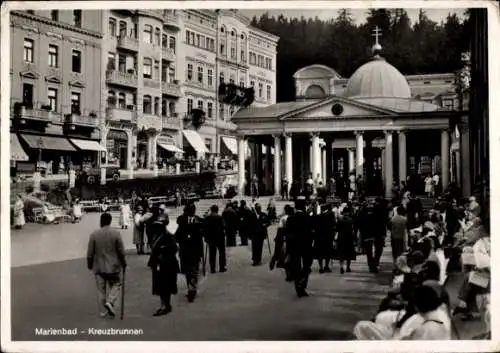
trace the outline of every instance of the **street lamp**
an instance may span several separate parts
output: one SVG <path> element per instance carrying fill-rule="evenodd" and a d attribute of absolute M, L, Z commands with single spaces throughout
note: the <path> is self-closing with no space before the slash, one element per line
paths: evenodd
<path fill-rule="evenodd" d="M 37 169 L 40 173 L 41 171 L 42 155 L 43 141 L 41 137 L 40 137 L 38 141 L 38 148 L 39 152 L 38 159 L 38 167 Z"/>

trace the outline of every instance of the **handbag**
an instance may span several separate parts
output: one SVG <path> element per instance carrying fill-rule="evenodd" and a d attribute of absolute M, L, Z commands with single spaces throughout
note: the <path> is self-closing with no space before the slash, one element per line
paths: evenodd
<path fill-rule="evenodd" d="M 488 274 L 484 272 L 471 271 L 469 274 L 469 283 L 477 286 L 483 288 L 488 288 L 490 279 Z"/>

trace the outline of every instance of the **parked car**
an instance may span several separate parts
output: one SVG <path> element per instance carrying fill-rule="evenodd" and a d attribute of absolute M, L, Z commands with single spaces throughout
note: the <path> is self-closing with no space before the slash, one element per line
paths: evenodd
<path fill-rule="evenodd" d="M 78 177 L 80 180 L 89 184 L 94 184 L 100 182 L 101 176 L 101 167 L 90 167 L 84 169 L 79 173 Z M 111 179 L 114 181 L 118 181 L 120 178 L 120 172 L 118 168 L 114 167 L 106 167 L 106 179 Z"/>

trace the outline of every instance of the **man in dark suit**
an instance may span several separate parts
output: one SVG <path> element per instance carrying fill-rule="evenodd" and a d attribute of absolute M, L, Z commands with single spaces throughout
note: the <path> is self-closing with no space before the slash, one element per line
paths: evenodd
<path fill-rule="evenodd" d="M 179 255 L 181 263 L 181 272 L 185 275 L 188 288 L 188 292 L 187 297 L 189 302 L 193 302 L 197 294 L 197 287 L 200 262 L 203 255 L 203 221 L 200 217 L 196 216 L 196 207 L 193 202 L 185 207 L 183 214 L 179 216 L 177 220 L 178 228 L 176 232 L 176 240 L 179 245 Z"/>
<path fill-rule="evenodd" d="M 121 284 L 120 273 L 127 266 L 126 262 L 123 242 L 119 232 L 110 228 L 112 218 L 109 213 L 102 213 L 100 220 L 100 224 L 101 228 L 90 235 L 87 252 L 87 263 L 88 269 L 94 272 L 97 286 L 99 303 L 105 311 L 100 312 L 102 317 L 107 316 L 115 317 L 114 305 L 120 293 Z M 110 290 L 106 293 L 106 288 Z"/>
<path fill-rule="evenodd" d="M 287 241 L 287 245 L 286 249 L 289 260 L 288 264 L 289 268 L 290 279 L 294 280 L 296 293 L 299 298 L 308 296 L 306 290 L 313 260 L 313 239 L 311 219 L 306 213 L 306 201 L 304 196 L 299 196 L 295 202 L 296 212 L 288 217 L 286 224 L 285 232 Z"/>
<path fill-rule="evenodd" d="M 242 246 L 248 246 L 248 240 L 251 235 L 252 230 L 251 228 L 252 224 L 252 220 L 255 216 L 254 212 L 247 205 L 245 200 L 241 200 L 239 210 L 240 224 L 240 228 L 239 232 Z"/>
<path fill-rule="evenodd" d="M 204 225 L 205 238 L 209 249 L 209 259 L 211 274 L 216 272 L 215 266 L 217 251 L 219 252 L 219 272 L 226 272 L 226 262 L 225 239 L 225 226 L 223 218 L 218 213 L 218 205 L 213 205 L 210 209 L 211 213 L 205 218 Z"/>
<path fill-rule="evenodd" d="M 258 266 L 262 264 L 262 259 L 263 245 L 266 238 L 267 240 L 268 234 L 267 229 L 270 224 L 268 216 L 265 212 L 263 212 L 260 204 L 256 202 L 255 207 L 255 216 L 251 218 L 251 223 L 250 223 L 252 231 L 251 235 L 252 245 L 252 266 Z"/>
<path fill-rule="evenodd" d="M 236 234 L 238 230 L 240 221 L 237 212 L 234 208 L 232 203 L 228 203 L 225 209 L 222 214 L 222 217 L 224 221 L 227 240 L 227 246 L 230 247 L 236 246 Z"/>

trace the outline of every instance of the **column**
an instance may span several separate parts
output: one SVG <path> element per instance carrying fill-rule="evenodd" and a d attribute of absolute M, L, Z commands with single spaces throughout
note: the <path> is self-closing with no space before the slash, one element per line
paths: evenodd
<path fill-rule="evenodd" d="M 240 197 L 244 196 L 245 184 L 245 147 L 246 149 L 245 138 L 242 136 L 238 138 L 238 194 Z"/>
<path fill-rule="evenodd" d="M 364 148 L 363 133 L 362 131 L 358 131 L 354 134 L 356 134 L 356 177 L 361 176 L 363 177 L 364 157 L 363 150 Z"/>
<path fill-rule="evenodd" d="M 385 177 L 385 194 L 386 198 L 390 198 L 392 196 L 393 174 L 393 144 L 392 146 L 393 140 L 392 131 L 385 131 L 385 164 L 386 168 Z"/>
<path fill-rule="evenodd" d="M 441 175 L 442 188 L 443 192 L 448 186 L 449 180 L 449 168 L 450 170 L 449 161 L 450 151 L 448 130 L 443 130 L 441 133 Z"/>
<path fill-rule="evenodd" d="M 133 179 L 134 172 L 133 153 L 136 141 L 136 136 L 134 140 L 134 136 L 133 133 L 130 129 L 126 131 L 127 137 L 127 167 L 129 179 Z"/>
<path fill-rule="evenodd" d="M 311 147 L 312 147 L 312 163 L 311 171 L 313 175 L 313 176 L 314 181 L 319 173 L 321 176 L 321 151 L 319 143 L 319 134 L 317 133 L 312 133 Z"/>
<path fill-rule="evenodd" d="M 264 173 L 263 180 L 265 184 L 265 192 L 268 192 L 271 188 L 271 167 L 272 169 L 271 163 L 272 157 L 271 150 L 271 146 L 269 145 L 265 145 L 266 151 L 265 155 L 264 168 Z"/>
<path fill-rule="evenodd" d="M 402 181 L 406 181 L 407 173 L 407 156 L 406 135 L 406 131 L 399 131 L 398 134 L 399 154 L 398 159 L 399 157 L 399 174 L 398 172 L 400 184 Z"/>
<path fill-rule="evenodd" d="M 288 192 L 290 189 L 291 185 L 293 181 L 293 169 L 292 142 L 292 138 L 291 134 L 286 134 L 285 137 L 285 164 L 286 178 L 288 182 Z"/>
<path fill-rule="evenodd" d="M 383 181 L 385 181 L 386 168 L 385 163 L 386 159 L 385 152 L 385 148 L 380 148 L 381 160 L 381 172 L 382 170 L 381 176 Z"/>
<path fill-rule="evenodd" d="M 256 152 L 255 144 L 252 141 L 250 145 L 250 147 L 249 145 L 251 154 L 249 162 L 249 171 L 248 176 L 249 174 L 248 182 L 252 182 L 251 181 L 255 173 L 255 166 L 257 157 Z"/>
<path fill-rule="evenodd" d="M 281 193 L 281 157 L 280 159 L 281 153 L 281 140 L 279 135 L 273 135 L 274 141 L 274 195 L 278 197 Z"/>
<path fill-rule="evenodd" d="M 148 170 L 151 169 L 152 165 L 152 136 L 150 135 L 148 135 L 147 148 L 147 156 L 146 167 Z"/>
<path fill-rule="evenodd" d="M 349 148 L 348 151 L 348 169 L 349 167 L 348 174 L 355 170 L 355 150 L 351 148 Z"/>
<path fill-rule="evenodd" d="M 322 179 L 325 186 L 327 182 L 327 165 L 326 167 L 327 161 L 327 157 L 326 148 L 323 148 L 322 151 L 322 169 L 321 167 L 322 173 Z"/>

